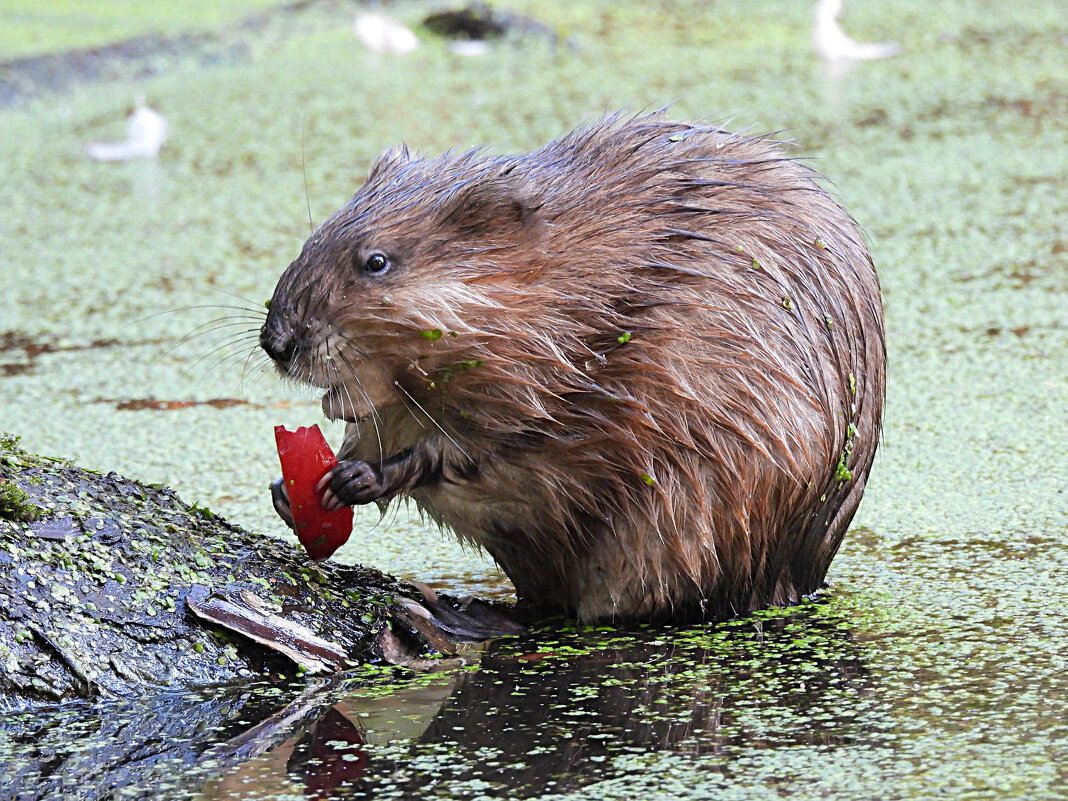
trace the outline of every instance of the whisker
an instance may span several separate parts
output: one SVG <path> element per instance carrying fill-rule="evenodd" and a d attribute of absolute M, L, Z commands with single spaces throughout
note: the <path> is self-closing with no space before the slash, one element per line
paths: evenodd
<path fill-rule="evenodd" d="M 379 464 L 384 463 L 385 454 L 379 423 L 381 419 L 362 383 L 357 376 L 355 368 L 348 359 L 340 348 L 335 348 L 334 352 L 342 359 L 348 368 L 357 388 L 363 396 L 367 405 L 371 410 L 371 419 L 375 434 L 379 452 Z M 342 383 L 350 404 L 354 405 L 346 383 Z"/>
<path fill-rule="evenodd" d="M 233 353 L 223 355 L 223 356 L 215 360 L 197 377 L 193 378 L 192 374 L 184 373 L 187 377 L 193 379 L 189 387 L 190 390 L 195 390 L 202 386 L 207 378 L 226 364 L 231 361 L 239 358 L 239 354 Z M 237 397 L 244 397 L 242 388 L 239 386 L 234 390 Z"/>
<path fill-rule="evenodd" d="M 268 368 L 272 362 L 258 346 L 254 346 L 248 353 L 243 360 L 242 367 L 238 383 L 238 389 L 240 393 L 244 393 L 245 382 L 251 370 Z"/>
<path fill-rule="evenodd" d="M 382 421 L 370 398 L 356 372 L 355 368 L 340 348 L 333 348 L 334 352 L 344 361 L 358 389 L 362 395 L 367 405 L 371 410 L 372 417 L 377 420 Z M 333 369 L 338 373 L 341 371 L 333 364 Z M 347 386 L 343 384 L 347 392 Z M 351 407 L 355 410 L 355 406 Z"/>
<path fill-rule="evenodd" d="M 240 319 L 218 318 L 197 326 L 179 339 L 171 349 L 167 351 L 167 356 L 176 349 L 196 338 L 229 328 L 248 325 L 248 320 Z M 259 327 L 247 328 L 237 333 L 243 335 L 259 334 Z"/>
<path fill-rule="evenodd" d="M 249 306 L 250 310 L 263 307 L 262 301 L 258 302 L 237 294 L 229 290 L 219 286 L 201 281 L 197 281 L 183 276 L 179 276 L 158 274 L 156 275 L 169 281 L 175 281 L 198 290 L 212 292 L 240 301 Z"/>
<path fill-rule="evenodd" d="M 250 354 L 246 363 L 248 367 L 249 371 L 254 371 L 273 372 L 274 363 L 268 358 L 262 355 L 253 358 L 253 354 Z"/>
<path fill-rule="evenodd" d="M 431 416 L 421 404 L 405 390 L 397 380 L 393 380 L 393 385 L 402 392 L 453 445 L 467 458 L 475 465 L 476 461 L 445 429 L 438 421 Z"/>
<path fill-rule="evenodd" d="M 266 315 L 265 310 L 249 307 L 233 305 L 213 304 L 194 304 L 166 309 L 136 319 L 126 324 L 132 325 L 166 315 L 189 311 L 208 309 L 246 312 L 250 319 L 263 319 Z"/>
<path fill-rule="evenodd" d="M 390 374 L 383 368 L 362 349 L 349 337 L 339 333 L 339 336 L 349 343 L 353 350 L 375 368 L 384 377 L 388 379 Z M 402 403 L 409 414 L 422 428 L 426 427 L 420 417 L 416 415 L 403 396 L 399 396 Z"/>
<path fill-rule="evenodd" d="M 191 333 L 181 338 L 170 347 L 161 353 L 156 354 L 152 360 L 152 365 L 158 365 L 165 359 L 173 354 L 181 347 L 197 337 L 206 335 L 215 331 L 229 326 L 227 325 L 219 326 L 218 329 L 207 330 L 196 333 Z M 239 345 L 248 341 L 248 335 L 259 329 L 247 329 L 244 331 L 238 332 L 236 336 L 229 336 L 220 344 L 224 346 L 229 344 L 234 345 Z M 235 326 L 243 323 L 234 323 Z"/>
<path fill-rule="evenodd" d="M 195 361 L 182 371 L 182 375 L 186 378 L 191 378 L 195 369 L 205 360 L 213 356 L 219 352 L 227 348 L 234 349 L 243 345 L 239 342 L 227 341 L 201 355 Z M 226 355 L 217 362 L 212 365 L 212 371 L 229 359 L 237 356 L 237 352 L 233 352 Z M 202 379 L 197 379 L 197 384 Z M 205 372 L 204 377 L 209 373 Z"/>

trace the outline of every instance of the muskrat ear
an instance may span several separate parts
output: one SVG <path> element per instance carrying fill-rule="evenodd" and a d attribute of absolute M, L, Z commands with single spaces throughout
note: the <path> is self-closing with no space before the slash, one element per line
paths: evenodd
<path fill-rule="evenodd" d="M 367 179 L 368 183 L 373 180 L 391 167 L 419 159 L 418 154 L 410 150 L 406 144 L 402 144 L 390 148 L 380 154 L 372 164 L 369 170 Z"/>
<path fill-rule="evenodd" d="M 537 213 L 541 206 L 531 189 L 524 180 L 514 174 L 510 167 L 497 174 L 477 178 L 455 193 L 446 213 L 446 223 L 465 233 L 475 235 L 515 233 L 521 230 L 530 228 L 536 224 Z"/>

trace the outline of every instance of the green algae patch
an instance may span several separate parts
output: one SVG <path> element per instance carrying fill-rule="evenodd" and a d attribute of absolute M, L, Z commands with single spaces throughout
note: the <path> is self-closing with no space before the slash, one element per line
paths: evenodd
<path fill-rule="evenodd" d="M 889 374 L 884 437 L 855 522 L 831 568 L 832 593 L 817 617 L 749 633 L 710 625 L 698 638 L 724 638 L 738 682 L 709 684 L 701 710 L 651 693 L 646 707 L 630 703 L 657 664 L 709 674 L 701 649 L 684 646 L 693 666 L 671 658 L 673 630 L 649 635 L 665 644 L 624 655 L 584 646 L 585 633 L 552 639 L 558 647 L 536 675 L 464 670 L 465 692 L 451 696 L 443 677 L 408 694 L 385 667 L 379 681 L 354 693 L 382 757 L 377 797 L 411 798 L 430 784 L 439 797 L 480 797 L 527 785 L 527 795 L 597 801 L 648 796 L 739 799 L 781 794 L 797 801 L 855 798 L 1063 799 L 1067 729 L 1056 698 L 1068 696 L 1065 670 L 1068 458 L 1059 443 L 1068 441 L 1065 202 L 1064 11 L 1055 3 L 1012 4 L 980 17 L 966 4 L 847 4 L 840 23 L 858 40 L 900 40 L 906 53 L 826 78 L 810 46 L 811 6 L 777 0 L 759 9 L 741 2 L 678 5 L 530 3 L 503 0 L 494 7 L 536 14 L 561 33 L 561 44 L 506 43 L 480 58 L 460 59 L 430 41 L 409 57 L 388 59 L 361 51 L 351 34 L 351 10 L 317 8 L 236 42 L 252 59 L 219 61 L 147 59 L 115 78 L 2 110 L 0 150 L 10 173 L 2 193 L 5 288 L 4 324 L 38 342 L 117 344 L 94 350 L 40 352 L 21 372 L 22 347 L 3 351 L 0 415 L 36 451 L 76 454 L 80 462 L 171 485 L 246 528 L 284 533 L 265 497 L 276 458 L 259 433 L 279 422 L 304 426 L 319 407 L 250 371 L 245 384 L 207 353 L 234 340 L 164 351 L 204 320 L 191 315 L 149 316 L 202 302 L 218 289 L 261 300 L 308 234 L 306 199 L 318 221 L 348 200 L 377 152 L 402 140 L 427 153 L 483 145 L 502 153 L 527 151 L 619 105 L 654 108 L 674 101 L 669 116 L 727 123 L 733 130 L 784 131 L 865 229 L 884 290 Z M 507 586 L 488 562 L 399 511 L 396 517 L 363 516 L 350 555 L 459 592 L 507 592 Z M 121 135 L 126 108 L 140 91 L 167 116 L 172 134 L 157 163 L 93 165 L 81 153 L 86 142 Z M 91 399 L 116 396 L 116 384 L 134 395 L 230 397 L 238 387 L 265 408 L 120 411 Z M 0 762 L 40 741 L 58 753 L 73 714 L 48 728 L 38 716 L 17 721 Z M 151 714 L 131 703 L 112 708 L 114 742 Z M 626 691 L 625 713 L 598 727 L 597 711 L 613 685 Z M 221 777 L 242 776 L 269 797 L 294 797 L 254 774 L 221 762 Z M 505 689 L 488 716 L 468 701 L 481 682 Z M 163 346 L 134 341 L 129 323 L 147 318 L 144 331 Z M 169 744 L 197 739 L 196 728 L 175 727 Z M 16 622 L 12 642 L 34 642 L 37 634 Z M 534 645 L 514 658 L 520 667 L 539 663 Z M 415 22 L 419 9 L 390 5 L 405 23 Z M 839 639 L 821 633 L 817 619 L 843 628 Z M 829 687 L 803 677 L 826 666 Z M 162 788 L 187 779 L 177 771 L 157 779 Z M 752 258 L 738 250 L 732 263 L 748 271 Z"/>
<path fill-rule="evenodd" d="M 0 477 L 0 518 L 16 523 L 27 523 L 39 517 L 44 510 L 32 502 L 30 494 L 21 488 L 15 481 Z M 21 453 L 18 437 L 4 432 L 0 432 L 0 467 L 15 463 Z"/>
<path fill-rule="evenodd" d="M 19 488 L 15 482 L 0 478 L 0 518 L 15 522 L 30 522 L 39 516 L 43 510 L 31 502 L 29 494 Z"/>
<path fill-rule="evenodd" d="M 461 374 L 467 372 L 477 369 L 485 364 L 484 360 L 480 359 L 473 359 L 469 360 L 462 360 L 452 364 L 442 365 L 441 367 L 435 368 L 435 372 L 443 382 L 447 382 L 451 381 Z M 435 388 L 432 383 L 429 388 Z"/>
<path fill-rule="evenodd" d="M 171 35 L 215 28 L 233 23 L 254 12 L 283 5 L 277 0 L 227 0 L 223 2 L 187 4 L 179 6 L 164 4 L 145 5 L 134 0 L 103 3 L 38 2 L 34 0 L 7 0 L 0 15 L 0 62 L 26 56 L 107 45 L 120 40 L 149 35 Z"/>
<path fill-rule="evenodd" d="M 853 480 L 853 472 L 848 466 L 848 461 L 850 454 L 850 450 L 848 448 L 841 453 L 835 469 L 835 480 L 841 483 L 847 482 Z"/>
<path fill-rule="evenodd" d="M 865 740 L 868 716 L 883 713 L 867 663 L 877 646 L 858 637 L 854 616 L 862 605 L 875 614 L 859 614 L 861 622 L 879 624 L 878 598 L 843 604 L 832 595 L 787 609 L 772 609 L 732 621 L 688 626 L 639 625 L 635 626 L 581 625 L 557 621 L 519 638 L 489 643 L 476 666 L 453 674 L 453 684 L 419 722 L 419 736 L 384 737 L 371 752 L 365 790 L 370 798 L 412 798 L 431 776 L 449 789 L 449 797 L 475 797 L 481 787 L 508 786 L 511 797 L 603 797 L 599 788 L 612 781 L 630 787 L 666 766 L 689 773 L 699 762 L 706 779 L 740 767 L 739 757 L 754 747 L 783 757 L 796 751 Z M 382 697 L 379 710 L 361 687 L 346 700 L 373 718 L 382 716 L 390 700 Z M 403 699 L 408 691 L 398 686 L 396 697 Z"/>

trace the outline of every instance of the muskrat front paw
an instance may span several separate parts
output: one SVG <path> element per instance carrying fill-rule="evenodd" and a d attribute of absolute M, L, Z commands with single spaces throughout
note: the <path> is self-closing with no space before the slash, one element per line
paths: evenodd
<path fill-rule="evenodd" d="M 273 505 L 276 512 L 290 528 L 295 528 L 295 525 L 290 504 L 284 482 L 284 478 L 280 477 L 270 485 Z"/>
<path fill-rule="evenodd" d="M 321 479 L 316 488 L 323 489 L 322 506 L 328 510 L 333 510 L 345 505 L 365 504 L 380 498 L 386 491 L 381 474 L 368 463 L 361 461 L 342 461 Z"/>

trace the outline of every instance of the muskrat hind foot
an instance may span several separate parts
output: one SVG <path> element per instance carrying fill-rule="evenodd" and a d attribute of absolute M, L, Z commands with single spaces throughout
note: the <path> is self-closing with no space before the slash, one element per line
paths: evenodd
<path fill-rule="evenodd" d="M 382 474 L 366 461 L 342 461 L 321 479 L 316 488 L 325 490 L 321 501 L 323 508 L 331 511 L 345 505 L 349 506 L 369 503 L 382 497 L 387 491 Z"/>

